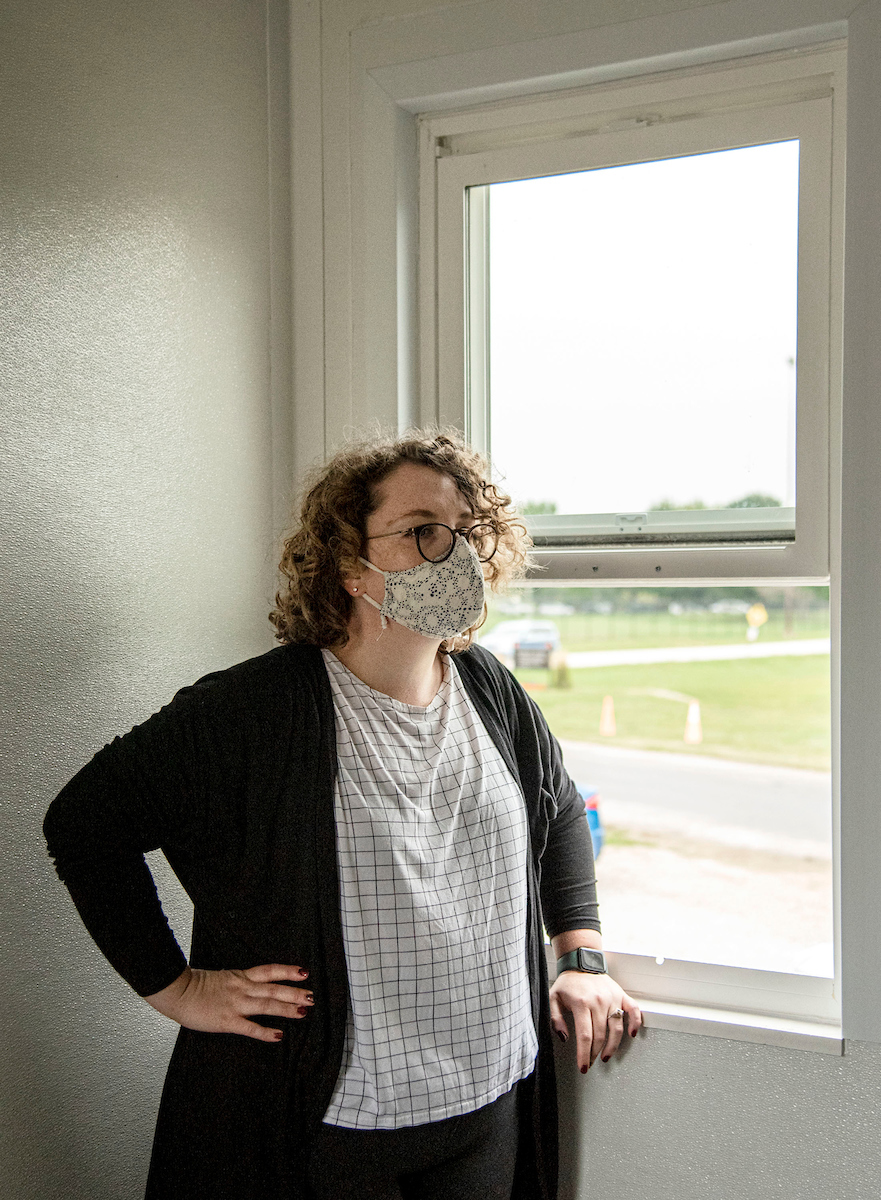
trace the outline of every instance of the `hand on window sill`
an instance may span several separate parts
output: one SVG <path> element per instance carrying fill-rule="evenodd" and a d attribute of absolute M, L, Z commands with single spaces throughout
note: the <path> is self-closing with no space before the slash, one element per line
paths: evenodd
<path fill-rule="evenodd" d="M 574 1023 L 578 1067 L 584 1074 L 600 1054 L 604 1063 L 616 1052 L 625 1036 L 635 1037 L 642 1023 L 642 1015 L 635 1001 L 607 974 L 598 974 L 569 970 L 559 976 L 550 989 L 551 1022 L 558 1036 L 565 1042 L 569 1036 L 567 1014 L 571 1014 Z"/>

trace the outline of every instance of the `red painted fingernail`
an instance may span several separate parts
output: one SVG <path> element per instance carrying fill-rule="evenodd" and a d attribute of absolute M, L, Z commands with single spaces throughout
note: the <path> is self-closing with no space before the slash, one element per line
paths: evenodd
<path fill-rule="evenodd" d="M 561 1042 L 565 1043 L 568 1039 L 568 1035 L 558 1030 L 556 1030 L 557 1035 Z"/>
<path fill-rule="evenodd" d="M 306 978 L 308 975 L 308 971 L 304 969 L 300 968 L 298 972 L 301 978 Z"/>
<path fill-rule="evenodd" d="M 306 995 L 306 1001 L 310 1004 L 314 1004 L 314 996 L 311 992 Z"/>
<path fill-rule="evenodd" d="M 587 1067 L 586 1065 L 581 1067 L 581 1072 L 582 1074 L 586 1074 L 588 1070 L 588 1065 Z"/>
<path fill-rule="evenodd" d="M 603 1056 L 602 1059 L 603 1062 L 606 1063 L 609 1061 L 611 1056 Z"/>
<path fill-rule="evenodd" d="M 631 1036 L 635 1038 L 637 1035 L 638 1030 L 634 1028 L 631 1032 Z"/>
<path fill-rule="evenodd" d="M 274 1031 L 274 1040 L 279 1043 L 283 1037 L 283 1033 L 280 1031 Z"/>
<path fill-rule="evenodd" d="M 305 1016 L 308 1010 L 306 1006 L 301 1006 L 297 1009 L 299 1016 Z"/>

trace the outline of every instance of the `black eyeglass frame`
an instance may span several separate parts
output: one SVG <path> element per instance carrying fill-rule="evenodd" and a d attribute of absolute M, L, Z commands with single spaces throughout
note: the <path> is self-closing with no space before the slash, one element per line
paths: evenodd
<path fill-rule="evenodd" d="M 470 544 L 472 535 L 478 530 L 489 530 L 496 539 L 492 552 L 487 558 L 481 558 L 476 547 L 472 547 L 478 555 L 479 560 L 483 563 L 491 561 L 498 549 L 498 532 L 493 524 L 484 521 L 468 528 L 459 528 L 455 529 L 441 522 L 429 522 L 421 525 L 379 535 L 366 536 L 365 541 L 376 540 L 393 536 L 401 536 L 409 534 L 415 534 L 417 547 L 420 555 L 425 561 L 436 564 L 446 561 L 454 552 L 457 534 Z M 448 551 L 439 558 L 431 558 L 424 553 L 421 544 L 421 536 L 425 530 L 436 527 L 444 528 L 452 535 L 450 547 Z"/>

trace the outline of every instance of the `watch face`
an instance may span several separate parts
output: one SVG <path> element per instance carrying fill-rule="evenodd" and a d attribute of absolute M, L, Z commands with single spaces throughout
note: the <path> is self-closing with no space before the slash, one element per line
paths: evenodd
<path fill-rule="evenodd" d="M 579 969 L 583 971 L 595 973 L 606 973 L 606 967 L 603 952 L 582 947 L 578 951 Z"/>

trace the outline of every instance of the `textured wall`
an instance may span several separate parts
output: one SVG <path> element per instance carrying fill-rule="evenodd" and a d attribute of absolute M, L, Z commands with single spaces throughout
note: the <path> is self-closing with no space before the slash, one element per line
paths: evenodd
<path fill-rule="evenodd" d="M 560 1200 L 587 1200 L 610 1196 L 618 1200 L 875 1200 L 879 1192 L 881 1137 L 879 1094 L 881 1045 L 849 1042 L 843 1057 L 664 1031 L 651 1031 L 607 1065 L 597 1063 L 586 1078 L 577 1073 L 572 1059 L 572 1041 L 559 1053 L 562 1168 Z"/>
<path fill-rule="evenodd" d="M 0 176 L 2 459 L 2 575 L 0 687 L 2 691 L 2 902 L 7 932 L 0 1006 L 6 1026 L 0 1176 L 4 1200 L 128 1200 L 141 1192 L 152 1123 L 173 1030 L 119 981 L 91 946 L 46 858 L 39 827 L 44 808 L 62 782 L 107 739 L 145 717 L 179 687 L 208 670 L 260 652 L 271 644 L 266 614 L 273 581 L 265 3 L 261 0 L 152 0 L 143 6 L 118 0 L 21 0 L 2 5 Z M 174 900 L 178 922 L 186 926 L 186 907 Z"/>

